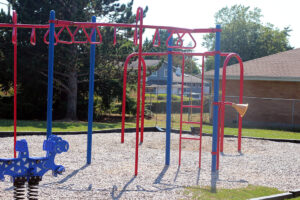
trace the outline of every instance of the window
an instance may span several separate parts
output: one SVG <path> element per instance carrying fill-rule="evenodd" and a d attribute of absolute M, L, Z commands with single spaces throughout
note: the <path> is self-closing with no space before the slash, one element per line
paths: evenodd
<path fill-rule="evenodd" d="M 164 70 L 164 77 L 167 77 L 167 73 L 168 71 L 166 67 Z"/>
<path fill-rule="evenodd" d="M 157 76 L 157 71 L 153 71 L 155 72 L 152 72 L 151 76 Z"/>

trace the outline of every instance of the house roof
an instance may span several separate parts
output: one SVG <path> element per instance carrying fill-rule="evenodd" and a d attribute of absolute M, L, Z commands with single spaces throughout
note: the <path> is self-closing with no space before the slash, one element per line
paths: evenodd
<path fill-rule="evenodd" d="M 195 76 L 189 74 L 185 74 L 184 81 L 190 83 L 201 83 L 201 78 L 199 78 Z M 161 60 L 145 59 L 146 66 L 148 67 L 152 66 L 156 66 L 160 64 Z M 177 76 L 175 72 L 173 72 L 173 83 L 181 83 L 182 79 L 182 76 Z M 138 66 L 138 60 L 134 61 L 128 66 L 129 69 L 133 69 L 137 70 Z M 177 69 L 174 67 L 173 65 L 173 69 Z M 206 82 L 208 81 L 203 81 Z"/>
<path fill-rule="evenodd" d="M 145 59 L 146 67 L 155 66 L 157 66 L 161 61 L 161 60 Z M 128 68 L 131 69 L 136 69 L 137 71 L 138 67 L 138 60 L 134 61 L 130 64 L 129 64 Z"/>
<path fill-rule="evenodd" d="M 295 49 L 287 51 L 255 59 L 244 62 L 244 80 L 259 80 L 282 81 L 295 81 L 300 82 L 300 48 Z M 226 71 L 227 79 L 239 79 L 240 69 L 239 64 L 235 64 L 227 67 Z M 205 76 L 209 79 L 214 79 L 214 70 L 211 70 L 207 72 L 206 71 Z M 220 69 L 220 78 L 222 75 L 222 69 Z"/>
<path fill-rule="evenodd" d="M 186 82 L 191 83 L 201 83 L 201 79 L 195 76 L 188 74 L 183 74 L 185 75 L 184 80 L 185 84 Z M 180 83 L 182 82 L 182 76 L 177 76 L 175 72 L 173 72 L 173 82 Z"/>

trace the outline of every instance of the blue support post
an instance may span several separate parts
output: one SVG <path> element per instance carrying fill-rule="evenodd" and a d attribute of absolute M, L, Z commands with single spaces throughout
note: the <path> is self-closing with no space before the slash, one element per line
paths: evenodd
<path fill-rule="evenodd" d="M 47 109 L 47 140 L 52 133 L 52 116 L 53 88 L 53 76 L 54 56 L 54 36 L 55 26 L 53 22 L 50 23 L 49 32 L 49 38 L 48 57 L 48 90 Z M 50 15 L 50 20 L 55 20 L 55 11 L 53 10 L 51 10 Z"/>
<path fill-rule="evenodd" d="M 216 172 L 217 156 L 217 150 L 218 130 L 218 106 L 216 103 L 218 102 L 219 98 L 219 75 L 220 57 L 220 53 L 216 53 L 214 63 L 215 61 L 214 82 L 214 95 L 213 114 L 213 132 L 212 151 L 212 163 L 211 170 L 212 174 Z M 220 51 L 220 36 L 221 38 L 220 32 L 216 32 L 215 51 Z M 221 26 L 219 25 L 216 26 L 217 29 L 221 29 Z"/>
<path fill-rule="evenodd" d="M 93 106 L 94 100 L 93 102 L 94 94 L 94 78 L 95 58 L 95 52 L 96 46 L 95 44 L 91 44 L 90 47 L 90 66 L 89 85 L 89 93 L 88 112 L 88 129 L 87 148 L 87 164 L 90 164 L 91 162 L 92 140 L 92 136 L 93 116 Z M 94 42 L 96 41 L 96 32 L 95 30 L 92 36 L 91 41 Z M 96 18 L 94 15 L 92 18 L 92 22 L 96 23 Z"/>
<path fill-rule="evenodd" d="M 172 89 L 172 77 L 173 73 L 172 66 L 172 57 L 173 57 L 170 53 L 168 56 L 168 60 L 167 79 L 167 94 L 166 113 L 166 150 L 165 165 L 170 165 L 170 151 L 171 127 L 171 107 L 172 99 L 171 101 Z M 173 40 L 172 36 L 169 41 L 169 46 L 172 46 Z M 173 50 L 170 48 L 168 48 L 168 51 L 170 52 Z M 169 34 L 171 34 L 170 32 Z"/>

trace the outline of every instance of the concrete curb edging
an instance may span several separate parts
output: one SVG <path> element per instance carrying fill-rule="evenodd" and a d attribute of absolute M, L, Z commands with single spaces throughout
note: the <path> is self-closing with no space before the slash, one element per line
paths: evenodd
<path fill-rule="evenodd" d="M 284 193 L 274 195 L 266 196 L 255 198 L 249 199 L 252 200 L 277 200 L 292 199 L 300 196 L 300 188 L 299 190 L 295 190 Z"/>

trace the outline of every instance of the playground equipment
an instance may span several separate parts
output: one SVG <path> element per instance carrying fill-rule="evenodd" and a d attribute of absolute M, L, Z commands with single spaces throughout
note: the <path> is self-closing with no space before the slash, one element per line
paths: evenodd
<path fill-rule="evenodd" d="M 231 57 L 236 57 L 241 65 L 241 75 L 240 79 L 241 83 L 240 90 L 240 100 L 238 105 L 230 102 L 239 111 L 241 112 L 243 92 L 243 70 L 242 61 L 238 55 L 234 53 L 220 53 L 220 36 L 221 28 L 218 24 L 215 29 L 184 29 L 176 27 L 165 27 L 153 26 L 149 27 L 142 24 L 143 22 L 142 17 L 138 18 L 138 16 L 142 16 L 142 10 L 139 8 L 137 12 L 137 16 L 136 25 L 140 22 L 139 27 L 139 51 L 128 56 L 124 65 L 123 88 L 122 121 L 121 143 L 124 143 L 125 119 L 127 66 L 129 61 L 133 56 L 138 57 L 137 109 L 136 122 L 135 172 L 136 176 L 138 172 L 138 154 L 139 136 L 141 144 L 143 141 L 144 117 L 145 81 L 146 77 L 146 65 L 143 56 L 168 56 L 167 88 L 166 131 L 166 155 L 165 164 L 170 165 L 170 140 L 171 118 L 171 103 L 172 71 L 172 56 L 182 56 L 182 87 L 181 94 L 183 96 L 184 74 L 184 61 L 186 56 L 202 56 L 203 66 L 204 67 L 204 56 L 215 56 L 215 79 L 213 111 L 213 132 L 212 155 L 212 172 L 216 172 L 219 167 L 219 155 L 220 139 L 222 146 L 222 152 L 223 150 L 223 135 L 220 134 L 220 126 L 222 131 L 221 133 L 224 134 L 224 125 L 225 83 L 222 88 L 222 93 L 224 97 L 220 103 L 219 100 L 219 74 L 220 56 L 225 56 L 226 58 L 224 63 L 223 80 L 226 84 L 226 67 Z M 180 138 L 179 147 L 179 166 L 181 162 L 181 140 L 184 139 L 200 140 L 199 157 L 199 168 L 201 165 L 201 151 L 202 129 L 203 99 L 203 81 L 202 83 L 201 106 L 185 105 L 182 104 L 183 98 L 181 95 Z M 153 46 L 157 46 L 161 43 L 157 29 L 167 29 L 169 32 L 169 36 L 166 41 L 168 52 L 142 52 L 141 49 L 142 32 L 143 28 L 156 28 L 156 29 L 153 39 Z M 215 51 L 211 52 L 198 53 L 182 52 L 176 52 L 171 49 L 194 49 L 197 43 L 192 35 L 196 33 L 216 33 L 216 42 Z M 188 122 L 182 121 L 182 108 L 185 107 L 196 107 L 201 109 L 200 118 L 200 122 Z M 182 137 L 182 123 L 195 124 L 200 124 L 200 139 Z M 140 117 L 140 104 L 141 64 L 143 64 L 143 78 L 141 118 Z M 242 117 L 240 114 L 239 121 L 239 130 L 238 149 L 240 152 L 241 146 L 241 137 Z M 183 46 L 183 39 L 185 35 L 188 35 L 193 42 L 193 46 Z M 173 35 L 177 35 L 177 41 L 173 45 Z M 204 78 L 204 69 L 202 67 L 202 82 Z M 141 119 L 141 127 L 138 125 Z M 136 33 L 138 25 L 136 27 L 135 32 Z M 133 41 L 137 41 L 136 37 Z"/>
<path fill-rule="evenodd" d="M 14 187 L 14 199 L 25 199 L 25 182 L 28 182 L 28 199 L 37 199 L 38 195 L 38 186 L 43 176 L 47 171 L 52 170 L 52 175 L 56 176 L 63 173 L 66 169 L 61 165 L 56 165 L 54 161 L 56 154 L 59 154 L 63 152 L 67 152 L 69 148 L 68 142 L 55 135 L 51 135 L 48 139 L 44 141 L 43 145 L 43 149 L 47 152 L 45 157 L 29 157 L 29 154 L 27 142 L 25 139 L 17 141 L 16 144 L 16 149 L 19 153 L 18 158 L 6 159 L 0 159 L 0 180 L 4 181 L 4 175 L 8 175 L 11 176 Z"/>
<path fill-rule="evenodd" d="M 202 132 L 203 112 L 203 105 L 204 81 L 204 56 L 202 56 L 201 76 L 201 94 L 200 105 L 183 105 L 184 82 L 184 69 L 185 67 L 184 62 L 184 58 L 183 56 L 182 63 L 182 68 L 181 73 L 182 73 L 181 92 L 181 97 L 180 116 L 180 127 L 179 146 L 179 166 L 181 163 L 181 148 L 182 140 L 199 140 L 200 144 L 199 145 L 199 168 L 201 168 L 201 160 L 202 140 Z M 182 137 L 182 124 L 184 123 L 189 124 L 193 124 L 200 125 L 200 127 L 199 138 L 196 138 Z M 199 122 L 183 121 L 182 116 L 183 112 L 183 108 L 200 108 L 200 120 Z"/>
<path fill-rule="evenodd" d="M 13 28 L 12 35 L 12 42 L 14 46 L 14 80 L 15 92 L 14 109 L 15 113 L 14 122 L 14 156 L 16 156 L 16 89 L 17 37 L 17 28 L 28 28 L 32 29 L 30 40 L 31 44 L 35 46 L 36 40 L 35 29 L 45 29 L 47 30 L 44 36 L 44 42 L 49 45 L 48 68 L 48 90 L 47 113 L 47 139 L 52 135 L 52 108 L 53 88 L 54 46 L 59 43 L 66 44 L 90 44 L 90 62 L 89 89 L 87 149 L 87 164 L 91 164 L 92 146 L 93 103 L 94 83 L 95 49 L 95 44 L 102 44 L 102 36 L 99 27 L 110 27 L 114 28 L 114 44 L 116 44 L 116 29 L 127 28 L 134 28 L 134 36 L 133 41 L 134 45 L 138 46 L 138 52 L 130 54 L 127 58 L 124 65 L 123 90 L 122 119 L 122 123 L 121 142 L 124 143 L 125 114 L 126 92 L 127 66 L 131 58 L 138 57 L 137 103 L 136 126 L 135 169 L 135 175 L 138 175 L 138 155 L 139 137 L 141 142 L 143 142 L 144 123 L 146 66 L 143 56 L 168 56 L 167 87 L 166 132 L 166 143 L 165 164 L 170 165 L 171 103 L 172 75 L 172 56 L 181 56 L 183 61 L 182 70 L 184 74 L 184 63 L 185 57 L 201 56 L 204 64 L 204 57 L 210 56 L 214 56 L 215 60 L 215 76 L 213 112 L 213 131 L 212 154 L 212 172 L 217 172 L 217 158 L 219 146 L 219 130 L 223 128 L 222 120 L 224 120 L 224 105 L 229 103 L 225 103 L 225 83 L 223 89 L 224 98 L 219 103 L 219 74 L 220 56 L 225 56 L 226 58 L 224 65 L 224 70 L 228 62 L 231 57 L 236 57 L 241 65 L 241 76 L 240 97 L 239 104 L 242 104 L 243 90 L 243 77 L 242 62 L 239 56 L 234 53 L 224 53 L 220 52 L 220 40 L 221 28 L 218 24 L 216 28 L 196 29 L 191 29 L 175 27 L 146 25 L 143 24 L 143 9 L 138 7 L 136 15 L 136 24 L 114 23 L 96 23 L 96 17 L 92 16 L 92 22 L 75 22 L 55 19 L 55 12 L 51 10 L 49 24 L 42 25 L 26 24 L 17 24 L 17 15 L 15 11 L 13 13 L 13 24 L 0 24 L 0 27 L 9 27 Z M 142 52 L 143 29 L 155 29 L 153 41 L 153 46 L 159 46 L 161 43 L 159 34 L 159 30 L 167 30 L 169 35 L 166 41 L 167 52 Z M 216 33 L 215 51 L 201 53 L 173 51 L 173 49 L 194 49 L 197 43 L 192 34 L 198 34 L 200 33 Z M 63 32 L 69 35 L 70 41 L 65 41 L 59 38 Z M 86 38 L 85 40 L 77 40 L 76 36 L 79 31 L 83 33 Z M 241 144 L 240 142 L 242 121 L 240 116 L 239 123 L 239 151 Z M 185 46 L 184 41 L 187 37 L 193 42 L 192 46 Z M 202 113 L 200 119 L 200 127 L 202 127 Z M 70 27 L 75 27 L 75 31 L 72 33 Z M 141 112 L 141 128 L 140 125 L 140 110 Z M 55 28 L 60 28 L 57 34 Z M 223 76 L 226 75 L 226 70 L 223 71 Z M 201 102 L 203 99 L 203 91 L 202 93 Z M 201 113 L 204 111 L 201 106 Z M 143 81 L 141 86 L 141 76 Z M 49 35 L 49 41 L 46 40 Z M 143 66 L 143 75 L 141 73 Z M 201 143 L 201 134 L 200 136 L 200 145 Z M 199 157 L 202 155 L 200 151 Z"/>

